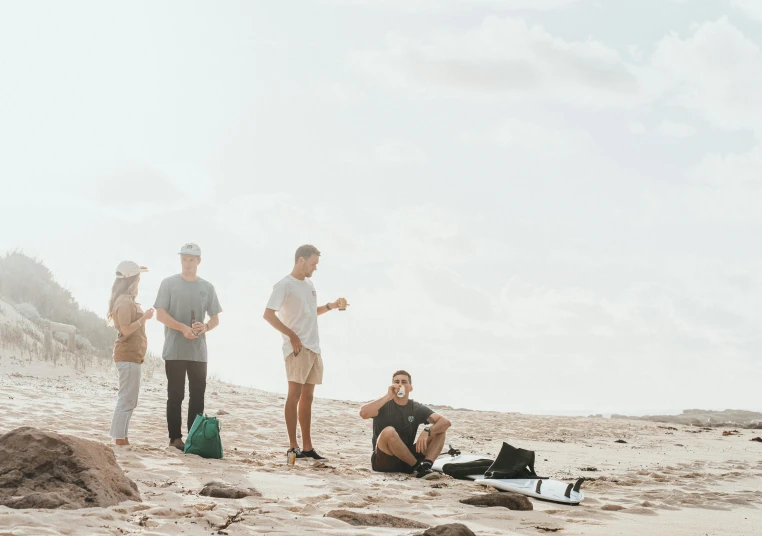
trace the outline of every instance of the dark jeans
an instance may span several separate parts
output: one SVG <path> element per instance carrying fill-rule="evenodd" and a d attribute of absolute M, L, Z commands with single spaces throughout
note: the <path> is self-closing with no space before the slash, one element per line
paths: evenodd
<path fill-rule="evenodd" d="M 197 414 L 203 414 L 207 372 L 207 363 L 183 360 L 166 360 L 165 369 L 168 382 L 168 396 L 166 412 L 169 439 L 182 438 L 181 422 L 182 418 L 181 412 L 185 391 L 185 379 L 187 374 L 189 389 L 189 397 L 187 425 L 189 431 Z"/>

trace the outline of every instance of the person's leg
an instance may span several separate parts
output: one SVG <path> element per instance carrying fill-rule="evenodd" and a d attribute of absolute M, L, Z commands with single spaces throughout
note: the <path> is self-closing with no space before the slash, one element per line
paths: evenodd
<path fill-rule="evenodd" d="M 304 349 L 305 356 L 308 368 L 308 372 L 302 390 L 301 398 L 299 404 L 299 420 L 302 432 L 303 450 L 309 452 L 313 450 L 311 438 L 311 413 L 314 391 L 316 385 L 322 384 L 323 374 L 323 364 L 321 354 L 315 353 L 308 349 Z M 315 459 L 324 459 L 321 455 Z"/>
<path fill-rule="evenodd" d="M 134 410 L 137 406 L 140 388 L 142 368 L 140 363 L 128 363 L 128 386 L 126 400 L 126 408 L 129 412 L 127 416 L 127 421 L 125 426 L 124 435 L 125 442 L 129 445 L 129 425 L 132 414 Z"/>
<path fill-rule="evenodd" d="M 181 411 L 185 388 L 185 381 L 187 361 L 177 360 L 167 360 L 165 363 L 165 370 L 167 378 L 167 391 L 168 395 L 166 413 L 169 440 L 182 439 L 181 422 Z"/>
<path fill-rule="evenodd" d="M 296 436 L 297 414 L 299 402 L 302 392 L 302 385 L 293 381 L 288 381 L 288 392 L 284 411 L 290 447 L 288 448 L 293 449 L 298 447 L 297 439 Z"/>
<path fill-rule="evenodd" d="M 394 428 L 390 426 L 383 429 L 378 438 L 376 448 L 385 454 L 394 456 L 402 461 L 411 467 L 415 466 L 418 461 L 414 455 L 410 451 L 407 445 L 403 442 Z"/>
<path fill-rule="evenodd" d="M 128 445 L 128 431 L 129 421 L 133 411 L 137 404 L 140 382 L 140 365 L 135 363 L 123 362 L 117 362 L 116 365 L 119 376 L 119 389 L 118 398 L 111 424 L 110 435 L 115 440 L 117 445 Z"/>
<path fill-rule="evenodd" d="M 441 453 L 445 444 L 446 437 L 446 433 L 441 433 L 439 434 L 434 434 L 429 437 L 427 448 L 425 454 L 425 461 L 429 461 L 433 463 L 437 459 Z"/>
<path fill-rule="evenodd" d="M 394 472 L 410 474 L 413 470 L 413 468 L 393 455 L 387 454 L 377 448 L 372 454 L 371 459 L 371 466 L 373 471 L 380 472 Z"/>
<path fill-rule="evenodd" d="M 306 384 L 302 386 L 301 393 L 298 404 L 298 418 L 302 434 L 303 451 L 309 451 L 313 448 L 311 440 L 311 411 L 315 384 Z"/>
<path fill-rule="evenodd" d="M 187 428 L 189 432 L 197 415 L 204 413 L 205 393 L 207 374 L 207 362 L 199 362 L 187 361 L 187 371 L 189 391 L 189 398 Z"/>

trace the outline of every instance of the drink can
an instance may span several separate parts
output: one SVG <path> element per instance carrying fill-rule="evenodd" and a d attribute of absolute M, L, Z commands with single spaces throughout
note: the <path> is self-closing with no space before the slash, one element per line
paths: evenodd
<path fill-rule="evenodd" d="M 346 310 L 347 304 L 347 302 L 345 298 L 339 298 L 338 301 L 338 306 L 339 310 L 343 311 Z"/>

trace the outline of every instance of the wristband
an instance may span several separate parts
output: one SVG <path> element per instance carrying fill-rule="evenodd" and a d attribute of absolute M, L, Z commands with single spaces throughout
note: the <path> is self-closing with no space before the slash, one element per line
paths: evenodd
<path fill-rule="evenodd" d="M 326 306 L 327 310 L 329 310 L 329 311 L 333 309 L 329 306 L 331 305 L 327 303 Z"/>
<path fill-rule="evenodd" d="M 204 325 L 205 327 L 205 331 L 208 332 L 210 330 L 208 324 L 209 323 L 205 323 Z"/>

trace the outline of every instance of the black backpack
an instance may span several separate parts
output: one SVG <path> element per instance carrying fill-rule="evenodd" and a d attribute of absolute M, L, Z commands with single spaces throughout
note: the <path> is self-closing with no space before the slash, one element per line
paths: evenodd
<path fill-rule="evenodd" d="M 539 477 L 534 470 L 535 455 L 534 451 L 530 451 L 523 449 L 514 447 L 504 442 L 500 452 L 497 458 L 485 471 L 485 479 L 546 479 L 549 477 Z"/>

